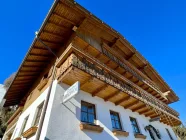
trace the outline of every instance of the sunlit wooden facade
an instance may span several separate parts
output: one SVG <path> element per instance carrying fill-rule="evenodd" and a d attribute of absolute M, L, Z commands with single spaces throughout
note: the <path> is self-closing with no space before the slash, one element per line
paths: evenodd
<path fill-rule="evenodd" d="M 64 83 L 68 85 L 71 85 L 77 81 L 80 81 L 81 85 L 81 90 L 90 94 L 101 98 L 106 102 L 112 102 L 117 106 L 121 106 L 125 109 L 129 109 L 147 117 L 153 118 L 160 117 L 160 122 L 164 123 L 171 126 L 179 125 L 181 122 L 179 119 L 179 113 L 167 105 L 171 103 L 178 101 L 179 99 L 174 92 L 148 62 L 123 36 L 106 24 L 104 23 L 78 4 L 72 1 L 60 0 L 55 2 L 39 31 L 39 37 L 52 51 L 56 53 L 59 59 L 56 58 L 44 45 L 35 39 L 33 42 L 26 56 L 19 69 L 15 78 L 6 94 L 5 99 L 6 99 L 5 106 L 19 105 L 24 111 L 32 104 L 49 85 L 51 82 L 52 76 L 52 66 L 55 64 L 57 68 L 55 77 L 59 83 Z"/>

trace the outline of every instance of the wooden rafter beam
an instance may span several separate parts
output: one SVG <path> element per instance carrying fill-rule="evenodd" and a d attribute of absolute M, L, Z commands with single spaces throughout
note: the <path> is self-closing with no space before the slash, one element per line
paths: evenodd
<path fill-rule="evenodd" d="M 147 64 L 144 64 L 143 66 L 136 68 L 139 69 L 140 71 L 143 70 L 146 66 L 147 68 Z"/>
<path fill-rule="evenodd" d="M 149 109 L 145 109 L 145 110 L 139 112 L 140 115 L 145 113 L 149 111 Z"/>
<path fill-rule="evenodd" d="M 49 40 L 42 39 L 42 40 L 45 44 L 49 45 L 50 48 L 50 45 L 54 45 L 55 46 L 57 45 L 57 46 L 61 46 L 62 45 L 62 42 L 54 42 L 54 41 L 49 41 Z M 49 44 L 51 44 L 49 45 Z"/>
<path fill-rule="evenodd" d="M 94 77 L 91 77 L 89 78 L 80 84 L 81 89 L 87 82 L 90 82 L 94 80 Z"/>
<path fill-rule="evenodd" d="M 60 19 L 65 21 L 73 25 L 76 25 L 76 23 L 70 20 L 65 17 L 63 17 L 63 16 L 58 14 L 55 12 L 54 11 L 53 15 Z"/>
<path fill-rule="evenodd" d="M 43 55 L 32 53 L 30 53 L 29 56 L 34 56 L 39 57 L 48 58 L 52 55 Z"/>
<path fill-rule="evenodd" d="M 115 96 L 116 96 L 122 91 L 115 91 L 115 92 L 103 99 L 106 101 L 107 101 Z"/>
<path fill-rule="evenodd" d="M 142 105 L 141 105 L 136 108 L 132 109 L 133 112 L 138 112 L 138 110 L 139 110 L 146 107 L 146 105 L 144 104 Z"/>
<path fill-rule="evenodd" d="M 128 96 L 126 97 L 125 97 L 122 99 L 116 102 L 115 101 L 115 105 L 119 105 L 125 101 L 129 100 L 131 98 L 132 97 Z"/>
<path fill-rule="evenodd" d="M 125 108 L 126 108 L 126 109 L 131 107 L 139 103 L 139 100 L 137 100 L 123 107 Z"/>
<path fill-rule="evenodd" d="M 146 113 L 143 114 L 147 117 L 148 117 L 154 114 L 155 114 L 155 112 L 151 110 L 152 111 L 150 111 Z"/>
<path fill-rule="evenodd" d="M 106 83 L 105 85 L 95 90 L 92 94 L 93 97 L 97 95 L 100 91 L 105 90 L 108 86 Z"/>
<path fill-rule="evenodd" d="M 161 116 L 160 115 L 154 114 L 149 116 L 151 119 Z"/>
<path fill-rule="evenodd" d="M 50 35 L 54 37 L 58 38 L 62 39 L 60 38 L 64 39 L 64 37 L 62 35 L 54 33 L 44 30 L 43 33 Z"/>
<path fill-rule="evenodd" d="M 127 56 L 126 60 L 128 60 L 128 61 L 134 57 L 136 53 L 133 53 L 129 56 Z"/>
<path fill-rule="evenodd" d="M 121 38 L 115 38 L 115 39 L 111 45 L 110 46 L 112 49 L 120 39 Z"/>
<path fill-rule="evenodd" d="M 26 60 L 26 62 L 35 62 L 44 63 L 48 63 L 50 61 L 48 60 Z"/>
<path fill-rule="evenodd" d="M 50 21 L 47 23 L 51 24 L 51 25 L 56 27 L 62 30 L 68 30 L 68 28 L 58 24 L 54 23 Z"/>

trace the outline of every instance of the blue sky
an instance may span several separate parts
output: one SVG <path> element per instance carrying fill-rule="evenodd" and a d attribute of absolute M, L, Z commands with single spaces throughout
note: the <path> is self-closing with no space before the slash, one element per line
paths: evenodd
<path fill-rule="evenodd" d="M 186 122 L 186 73 L 186 61 L 185 57 L 186 51 L 186 0 L 158 0 L 154 1 L 144 0 L 141 1 L 137 0 L 94 0 L 77 0 L 77 2 L 84 6 L 87 9 L 122 34 L 154 67 L 170 86 L 177 94 L 180 98 L 180 101 L 169 105 L 180 112 L 180 117 L 182 121 Z M 0 83 L 3 83 L 4 79 L 17 70 L 33 40 L 35 31 L 38 30 L 48 11 L 53 1 L 54 0 L 34 0 L 30 1 L 20 0 L 18 1 L 1 1 L 0 15 L 1 19 L 0 25 L 1 29 L 0 42 L 0 49 L 1 47 L 0 56 L 1 63 L 0 67 Z"/>

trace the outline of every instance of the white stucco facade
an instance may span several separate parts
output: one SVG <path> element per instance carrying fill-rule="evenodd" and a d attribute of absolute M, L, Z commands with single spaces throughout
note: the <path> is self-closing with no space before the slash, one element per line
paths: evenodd
<path fill-rule="evenodd" d="M 150 124 L 159 130 L 162 140 L 170 140 L 169 136 L 167 133 L 165 127 L 169 130 L 174 140 L 177 139 L 174 133 L 171 128 L 171 127 L 159 122 L 154 122 L 150 123 L 148 118 L 143 115 L 139 115 L 138 113 L 135 113 L 128 109 L 125 109 L 110 102 L 106 102 L 102 99 L 97 97 L 93 97 L 88 93 L 82 91 L 75 97 L 69 101 L 62 105 L 63 92 L 70 86 L 63 84 L 59 85 L 55 80 L 53 87 L 50 98 L 47 110 L 40 139 L 43 140 L 99 140 L 103 139 L 108 140 L 135 140 L 133 131 L 129 117 L 136 118 L 140 130 L 143 135 L 147 136 L 146 140 L 151 140 L 151 138 L 148 131 L 145 130 L 144 127 Z M 96 109 L 96 120 L 97 118 L 96 124 L 104 128 L 103 132 L 99 133 L 92 131 L 80 130 L 79 126 L 81 122 L 81 101 L 85 101 L 94 104 Z M 35 117 L 37 107 L 45 100 L 48 89 L 38 97 L 35 102 L 22 113 L 16 126 L 13 134 L 11 139 L 14 139 L 19 136 L 23 121 L 29 114 L 29 117 L 26 125 L 26 129 L 30 128 L 33 124 Z M 110 110 L 114 111 L 119 113 L 120 118 L 122 127 L 125 131 L 129 132 L 129 137 L 119 136 L 114 136 L 112 132 L 112 125 L 110 115 Z M 35 139 L 35 135 L 28 139 L 33 140 Z"/>

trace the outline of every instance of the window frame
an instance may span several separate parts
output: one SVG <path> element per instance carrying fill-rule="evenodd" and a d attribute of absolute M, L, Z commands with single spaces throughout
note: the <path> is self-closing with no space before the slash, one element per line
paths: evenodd
<path fill-rule="evenodd" d="M 168 134 L 170 139 L 173 140 L 173 138 L 168 128 L 165 128 L 167 132 L 167 134 Z"/>
<path fill-rule="evenodd" d="M 29 118 L 29 115 L 27 115 L 24 119 L 21 127 L 19 135 L 21 136 L 24 132 Z"/>
<path fill-rule="evenodd" d="M 132 126 L 133 132 L 136 134 L 141 134 L 141 132 L 136 118 L 132 117 L 130 117 L 130 121 Z M 137 128 L 138 132 L 135 131 L 134 127 Z M 132 119 L 135 123 L 135 124 L 132 123 Z"/>
<path fill-rule="evenodd" d="M 110 115 L 112 127 L 114 130 L 118 130 L 122 131 L 123 129 L 120 117 L 119 113 L 114 111 L 110 110 Z M 113 126 L 112 121 L 114 121 L 115 126 L 116 126 L 116 121 L 118 121 L 120 128 L 119 129 L 115 127 Z M 111 116 L 112 114 L 117 116 L 118 118 L 118 120 L 115 120 L 115 117 L 113 120 L 112 118 Z"/>
<path fill-rule="evenodd" d="M 82 100 L 81 103 L 81 111 L 80 116 L 81 122 L 92 125 L 96 125 L 96 119 L 97 121 L 96 113 L 96 109 L 95 104 L 90 103 Z M 87 114 L 92 114 L 94 117 L 94 121 L 93 122 L 89 122 L 88 116 L 90 116 Z M 87 115 L 87 121 L 83 121 L 82 118 L 82 112 L 86 113 Z M 89 113 L 88 110 L 88 106 L 92 106 L 93 108 L 93 113 Z M 87 111 L 82 110 L 82 105 L 85 105 L 87 107 Z"/>
<path fill-rule="evenodd" d="M 38 105 L 36 110 L 36 114 L 33 122 L 33 126 L 38 126 L 39 124 L 40 118 L 43 110 L 44 102 L 44 101 Z M 40 115 L 38 115 L 39 113 L 40 110 Z M 37 123 L 36 124 L 36 122 L 37 122 Z"/>

